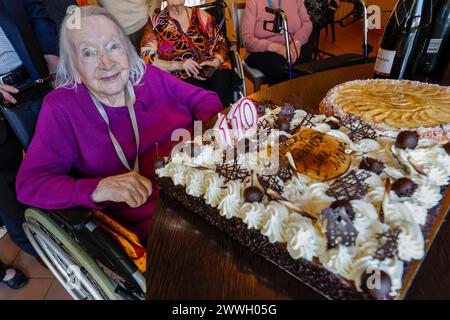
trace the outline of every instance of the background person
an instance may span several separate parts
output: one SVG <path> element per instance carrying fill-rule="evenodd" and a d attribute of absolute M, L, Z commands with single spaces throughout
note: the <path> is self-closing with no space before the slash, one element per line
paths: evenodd
<path fill-rule="evenodd" d="M 170 72 L 182 80 L 200 87 L 217 92 L 224 106 L 228 106 L 231 102 L 232 96 L 232 75 L 228 44 L 214 20 L 209 14 L 198 8 L 187 8 L 184 4 L 185 0 L 168 0 L 166 9 L 152 16 L 150 21 L 147 25 L 141 43 L 141 56 L 146 62 L 154 65 L 163 70 Z M 208 75 L 207 70 L 213 73 Z"/>
<path fill-rule="evenodd" d="M 288 79 L 286 50 L 284 34 L 267 31 L 263 28 L 264 21 L 270 21 L 274 20 L 274 15 L 265 11 L 266 6 L 283 9 L 287 16 L 289 29 L 292 36 L 290 40 L 290 48 L 291 60 L 293 64 L 307 61 L 312 53 L 304 50 L 311 34 L 312 30 L 312 24 L 303 0 L 248 0 L 246 6 L 243 21 L 242 29 L 244 46 L 249 54 L 246 61 L 249 66 L 261 70 L 265 75 L 270 86 Z"/>

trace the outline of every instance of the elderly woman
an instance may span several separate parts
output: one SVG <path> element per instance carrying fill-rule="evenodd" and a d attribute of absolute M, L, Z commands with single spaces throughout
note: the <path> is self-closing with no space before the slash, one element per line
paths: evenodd
<path fill-rule="evenodd" d="M 81 206 L 103 210 L 132 230 L 136 232 L 141 241 L 145 242 L 158 191 L 154 187 L 154 161 L 159 143 L 159 155 L 168 155 L 172 147 L 171 134 L 176 128 L 191 128 L 194 120 L 208 121 L 223 108 L 216 94 L 188 84 L 153 66 L 146 66 L 134 50 L 132 45 L 115 19 L 104 9 L 93 6 L 81 7 L 81 29 L 69 29 L 63 24 L 60 41 L 61 59 L 57 74 L 57 88 L 45 98 L 38 122 L 35 134 L 18 174 L 16 187 L 19 200 L 26 204 L 46 209 L 62 209 L 77 206 Z"/>
<path fill-rule="evenodd" d="M 290 0 L 286 1 L 278 0 L 248 0 L 243 19 L 243 24 L 242 29 L 244 45 L 249 54 L 246 60 L 247 65 L 260 70 L 265 74 L 269 86 L 288 79 L 287 70 L 287 62 L 285 40 L 283 33 L 274 33 L 264 30 L 264 21 L 274 21 L 274 15 L 265 11 L 265 7 L 281 8 L 286 13 L 289 27 L 289 32 L 292 36 L 290 43 L 290 47 L 291 59 L 293 63 L 303 62 L 308 57 L 309 53 L 304 51 L 304 46 L 307 42 L 312 31 L 312 24 L 303 0 Z"/>
<path fill-rule="evenodd" d="M 218 26 L 209 14 L 198 8 L 186 8 L 183 0 L 168 0 L 166 9 L 152 16 L 146 27 L 141 43 L 141 56 L 146 62 L 172 73 L 179 78 L 187 82 L 203 88 L 217 92 L 224 106 L 228 106 L 231 101 L 232 93 L 232 80 L 231 65 L 227 43 Z"/>

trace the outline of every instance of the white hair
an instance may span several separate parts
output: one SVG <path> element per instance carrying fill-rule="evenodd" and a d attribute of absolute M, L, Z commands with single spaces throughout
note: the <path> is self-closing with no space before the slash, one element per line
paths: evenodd
<path fill-rule="evenodd" d="M 59 43 L 60 47 L 60 58 L 56 75 L 55 87 L 76 88 L 75 69 L 73 61 L 72 48 L 69 39 L 69 19 L 73 19 L 72 15 L 77 12 L 79 12 L 79 19 L 92 16 L 102 16 L 112 21 L 119 30 L 119 34 L 130 63 L 130 81 L 133 86 L 135 86 L 139 84 L 145 72 L 146 65 L 144 61 L 140 58 L 130 40 L 124 31 L 117 19 L 106 10 L 97 6 L 84 6 L 80 7 L 76 6 L 70 6 L 62 23 L 61 27 Z"/>

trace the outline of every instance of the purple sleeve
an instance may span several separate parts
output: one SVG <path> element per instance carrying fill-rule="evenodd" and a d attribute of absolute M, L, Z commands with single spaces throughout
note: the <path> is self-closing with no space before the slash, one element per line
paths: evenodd
<path fill-rule="evenodd" d="M 204 122 L 208 121 L 222 111 L 223 107 L 217 93 L 203 89 L 180 80 L 176 77 L 151 65 L 146 66 L 151 69 L 146 74 L 149 85 L 151 85 L 158 81 L 154 78 L 159 78 L 159 84 L 163 91 L 157 93 L 160 95 L 166 95 L 170 96 L 174 99 L 180 101 L 180 103 L 188 108 L 194 120 L 200 120 Z"/>
<path fill-rule="evenodd" d="M 75 179 L 69 175 L 77 158 L 77 150 L 73 130 L 65 112 L 59 103 L 47 97 L 44 101 L 37 125 L 35 134 L 19 170 L 16 181 L 16 190 L 19 201 L 25 204 L 45 209 L 63 209 L 78 206 L 101 209 L 103 207 L 91 201 L 91 194 L 95 189 L 101 178 Z"/>
<path fill-rule="evenodd" d="M 300 18 L 302 25 L 300 29 L 296 31 L 293 37 L 297 40 L 300 40 L 302 45 L 306 44 L 312 32 L 313 27 L 310 18 L 303 0 L 299 0 L 298 3 L 298 14 Z"/>

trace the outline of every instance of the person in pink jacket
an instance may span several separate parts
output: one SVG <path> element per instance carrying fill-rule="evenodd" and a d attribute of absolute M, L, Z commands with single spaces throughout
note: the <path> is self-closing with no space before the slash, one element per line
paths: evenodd
<path fill-rule="evenodd" d="M 313 28 L 311 21 L 303 0 L 247 0 L 242 29 L 244 46 L 249 54 L 246 60 L 247 65 L 260 70 L 266 75 L 267 80 L 270 86 L 288 79 L 285 40 L 283 33 L 274 33 L 264 30 L 263 25 L 265 21 L 270 21 L 274 20 L 274 15 L 265 11 L 265 7 L 282 8 L 287 16 L 289 26 L 291 57 L 293 63 L 305 62 L 308 56 L 305 46 L 309 39 Z"/>

